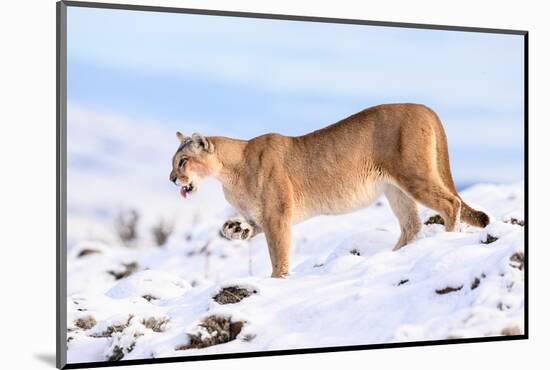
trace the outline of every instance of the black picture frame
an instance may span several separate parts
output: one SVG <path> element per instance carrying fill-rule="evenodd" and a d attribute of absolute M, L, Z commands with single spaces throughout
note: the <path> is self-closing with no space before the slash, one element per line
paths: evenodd
<path fill-rule="evenodd" d="M 57 211 L 56 218 L 56 300 L 57 305 L 56 316 L 56 367 L 62 369 L 71 369 L 144 364 L 152 364 L 256 357 L 348 351 L 456 344 L 522 340 L 529 339 L 528 297 L 529 287 L 529 255 L 528 251 L 529 225 L 529 152 L 528 148 L 529 90 L 528 81 L 529 77 L 528 30 L 519 30 L 408 23 L 306 16 L 182 8 L 90 2 L 68 1 L 59 1 L 56 5 L 56 35 L 57 39 L 56 88 L 56 127 L 57 131 L 56 154 L 56 198 Z M 67 196 L 66 192 L 67 170 L 67 13 L 67 7 L 77 7 L 175 13 L 248 18 L 348 24 L 389 27 L 503 34 L 521 35 L 524 39 L 524 163 L 525 199 L 524 197 L 525 225 L 524 241 L 525 245 L 525 257 L 524 268 L 525 276 L 524 335 L 448 339 L 407 342 L 330 347 L 203 355 L 148 359 L 76 363 L 66 364 L 66 336 L 67 330 L 66 313 L 67 263 L 66 248 Z"/>

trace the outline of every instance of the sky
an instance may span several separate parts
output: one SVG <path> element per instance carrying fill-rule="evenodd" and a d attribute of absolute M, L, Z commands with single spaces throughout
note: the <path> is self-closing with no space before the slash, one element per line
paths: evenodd
<path fill-rule="evenodd" d="M 153 172 L 145 173 L 141 166 L 128 165 L 127 154 L 142 153 L 140 161 L 149 163 L 149 168 L 163 167 L 158 173 L 159 179 L 166 183 L 172 153 L 177 147 L 175 131 L 180 130 L 189 135 L 193 132 L 247 139 L 267 132 L 277 132 L 287 135 L 301 135 L 335 122 L 367 107 L 383 103 L 410 102 L 426 104 L 439 114 L 448 135 L 453 176 L 459 185 L 480 182 L 506 183 L 523 180 L 523 104 L 523 36 L 290 21 L 68 7 L 68 125 L 69 169 L 108 176 L 125 171 L 135 176 L 158 176 Z M 96 122 L 96 130 L 86 129 L 87 122 Z"/>

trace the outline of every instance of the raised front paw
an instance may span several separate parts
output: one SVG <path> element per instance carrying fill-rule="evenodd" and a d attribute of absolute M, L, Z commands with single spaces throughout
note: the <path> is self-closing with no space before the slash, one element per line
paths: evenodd
<path fill-rule="evenodd" d="M 238 219 L 231 219 L 226 221 L 223 226 L 221 231 L 221 235 L 226 238 L 230 240 L 247 240 L 251 238 L 253 234 L 253 227 L 245 221 Z"/>

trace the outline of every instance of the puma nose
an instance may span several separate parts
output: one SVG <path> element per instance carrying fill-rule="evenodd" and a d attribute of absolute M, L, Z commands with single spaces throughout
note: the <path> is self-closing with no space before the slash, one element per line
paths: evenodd
<path fill-rule="evenodd" d="M 174 182 L 172 183 L 176 184 L 177 178 L 176 174 L 175 174 L 173 170 L 170 174 L 169 178 L 171 182 Z"/>

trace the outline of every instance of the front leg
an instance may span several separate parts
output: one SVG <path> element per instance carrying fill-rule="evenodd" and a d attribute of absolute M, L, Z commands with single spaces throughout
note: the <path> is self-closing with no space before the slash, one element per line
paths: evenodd
<path fill-rule="evenodd" d="M 272 265 L 272 277 L 282 278 L 288 275 L 289 270 L 291 242 L 292 222 L 293 212 L 292 189 L 288 181 L 284 187 L 271 186 L 264 194 L 262 225 L 265 233 Z"/>
<path fill-rule="evenodd" d="M 227 239 L 232 240 L 248 240 L 250 239 L 262 231 L 260 227 L 254 223 L 245 221 L 239 217 L 234 217 L 225 222 L 221 229 L 220 234 Z"/>
<path fill-rule="evenodd" d="M 291 218 L 284 215 L 276 215 L 267 220 L 264 226 L 272 267 L 272 277 L 278 278 L 282 278 L 288 275 L 290 261 L 289 261 L 291 245 Z"/>

